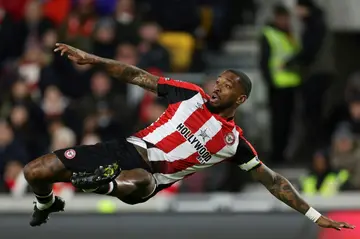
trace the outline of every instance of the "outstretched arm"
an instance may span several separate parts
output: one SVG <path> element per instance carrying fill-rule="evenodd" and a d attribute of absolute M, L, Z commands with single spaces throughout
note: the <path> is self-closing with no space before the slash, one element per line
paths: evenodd
<path fill-rule="evenodd" d="M 310 206 L 304 201 L 296 190 L 287 179 L 280 175 L 281 174 L 276 173 L 263 164 L 259 167 L 255 169 L 250 172 L 253 178 L 263 184 L 269 191 L 273 195 L 280 200 L 299 212 L 305 215 L 308 210 L 309 210 Z"/>
<path fill-rule="evenodd" d="M 68 45 L 57 42 L 55 52 L 60 51 L 62 55 L 67 54 L 68 58 L 78 64 L 89 64 L 101 66 L 113 77 L 131 84 L 137 85 L 145 89 L 153 92 L 157 92 L 158 77 L 151 74 L 143 70 L 131 65 L 121 62 L 109 59 L 103 58 L 97 56 L 83 51 Z"/>
<path fill-rule="evenodd" d="M 344 222 L 337 222 L 323 216 L 305 202 L 296 190 L 288 180 L 279 174 L 273 171 L 263 164 L 262 165 L 250 171 L 251 174 L 254 179 L 262 183 L 269 191 L 272 194 L 277 198 L 299 212 L 305 215 L 310 219 L 317 223 L 319 226 L 327 228 L 333 228 L 337 230 L 341 230 L 341 228 L 347 228 L 352 229 L 355 227 Z"/>
<path fill-rule="evenodd" d="M 108 73 L 110 75 L 115 78 L 122 80 L 128 83 L 137 85 L 145 89 L 156 93 L 158 81 L 158 77 L 151 74 L 143 70 L 133 66 L 117 61 L 94 56 L 94 64 L 96 64 L 104 67 Z"/>

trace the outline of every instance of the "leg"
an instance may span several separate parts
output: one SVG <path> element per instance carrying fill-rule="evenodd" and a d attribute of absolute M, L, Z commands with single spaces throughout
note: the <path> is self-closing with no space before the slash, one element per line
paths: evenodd
<path fill-rule="evenodd" d="M 274 90 L 274 94 L 272 97 L 271 105 L 272 123 L 272 150 L 273 148 L 272 157 L 273 162 L 281 163 L 285 160 L 284 153 L 287 146 L 288 142 L 289 133 L 291 132 L 292 116 L 294 105 L 294 89 L 278 89 Z"/>
<path fill-rule="evenodd" d="M 59 198 L 54 198 L 52 191 L 52 184 L 56 182 L 67 182 L 70 180 L 71 172 L 67 170 L 60 160 L 56 156 L 55 154 L 48 154 L 39 158 L 28 163 L 24 168 L 24 175 L 27 181 L 31 187 L 35 195 L 37 200 L 36 205 L 34 208 L 33 220 L 29 223 L 33 226 L 38 225 L 45 223 L 50 213 L 62 210 L 64 206 L 64 202 Z"/>
<path fill-rule="evenodd" d="M 271 142 L 272 146 L 271 159 L 272 163 L 282 163 L 283 161 L 283 149 L 282 144 L 283 138 L 282 140 L 284 128 L 283 130 L 283 114 L 282 107 L 283 103 L 282 98 L 282 91 L 278 89 L 273 89 L 270 93 L 270 98 L 271 120 Z"/>
<path fill-rule="evenodd" d="M 71 172 L 67 170 L 60 160 L 56 156 L 55 154 L 47 154 L 36 159 L 27 164 L 24 168 L 24 175 L 32 189 L 35 194 L 43 195 L 48 194 L 52 191 L 52 184 L 56 182 L 69 182 L 70 180 Z"/>
<path fill-rule="evenodd" d="M 114 180 L 108 184 L 101 186 L 95 190 L 91 191 L 97 194 L 104 194 L 115 197 L 128 204 L 135 204 L 143 202 L 145 198 L 151 195 L 154 191 L 156 187 L 156 183 L 154 177 L 150 173 L 143 169 L 139 168 L 137 169 L 127 170 L 121 171 L 120 175 Z"/>
<path fill-rule="evenodd" d="M 118 198 L 124 202 L 130 204 L 136 204 L 142 202 L 145 198 L 149 196 L 154 192 L 156 188 L 156 184 L 155 179 L 151 174 L 143 169 L 135 169 L 131 170 L 122 172 L 116 180 L 116 189 L 110 194 Z"/>

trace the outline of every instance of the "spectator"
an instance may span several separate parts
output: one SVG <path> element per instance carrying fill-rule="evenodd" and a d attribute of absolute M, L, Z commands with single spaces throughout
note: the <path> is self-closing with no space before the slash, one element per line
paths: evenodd
<path fill-rule="evenodd" d="M 0 186 L 8 190 L 12 187 L 16 178 L 21 171 L 23 166 L 28 162 L 28 156 L 25 148 L 15 137 L 11 129 L 9 124 L 4 120 L 0 120 Z"/>
<path fill-rule="evenodd" d="M 0 117 L 5 117 L 9 115 L 12 107 L 16 104 L 23 104 L 29 109 L 31 114 L 31 118 L 32 118 L 41 122 L 42 120 L 42 113 L 39 107 L 36 103 L 30 96 L 30 90 L 27 85 L 25 81 L 24 81 L 20 79 L 13 83 L 9 94 L 3 98 L 1 103 L 0 106 Z"/>
<path fill-rule="evenodd" d="M 348 107 L 350 116 L 349 123 L 350 121 L 350 125 L 352 132 L 358 136 L 360 136 L 360 94 L 356 95 L 354 95 L 350 98 L 349 99 Z"/>
<path fill-rule="evenodd" d="M 86 50 L 91 50 L 91 39 L 90 37 L 93 32 L 94 28 L 97 18 L 94 6 L 94 0 L 78 0 L 75 4 L 74 10 L 71 12 L 61 28 L 60 35 L 61 40 L 74 46 Z"/>
<path fill-rule="evenodd" d="M 39 45 L 33 45 L 26 48 L 24 53 L 17 64 L 15 70 L 17 74 L 19 74 L 22 79 L 24 79 L 30 90 L 31 97 L 37 101 L 38 101 L 43 94 L 45 89 L 50 85 L 57 85 L 59 81 L 53 67 L 47 59 L 46 56 L 42 50 Z"/>
<path fill-rule="evenodd" d="M 8 60 L 14 57 L 15 57 L 16 51 L 15 47 L 17 47 L 14 43 L 13 38 L 15 34 L 13 25 L 16 24 L 10 15 L 0 4 L 0 67 L 2 67 L 6 60 Z"/>
<path fill-rule="evenodd" d="M 63 115 L 69 103 L 68 99 L 62 95 L 61 91 L 55 86 L 48 86 L 45 91 L 44 96 L 41 107 L 44 112 L 47 119 L 49 120 L 59 118 Z"/>
<path fill-rule="evenodd" d="M 48 31 L 44 34 L 42 41 L 42 45 L 45 51 L 51 51 L 51 54 L 53 54 L 53 50 L 54 46 L 58 40 L 58 36 L 56 30 L 52 29 Z"/>
<path fill-rule="evenodd" d="M 19 104 L 14 106 L 10 114 L 9 120 L 14 132 L 15 137 L 25 146 L 27 152 L 30 159 L 34 159 L 45 153 L 46 153 L 46 136 L 43 131 L 40 131 L 33 119 L 30 118 L 30 114 L 27 108 L 23 105 Z M 34 136 L 36 136 L 36 140 L 34 140 Z"/>
<path fill-rule="evenodd" d="M 131 65 L 138 66 L 139 62 L 139 57 L 138 52 L 136 46 L 132 44 L 126 43 L 127 44 L 122 44 L 118 45 L 115 58 L 117 60 Z M 138 105 L 143 96 L 144 92 L 145 91 L 141 88 L 133 85 L 128 84 L 123 86 L 126 90 L 127 100 L 126 100 L 129 107 L 133 107 Z"/>
<path fill-rule="evenodd" d="M 76 143 L 76 136 L 72 130 L 66 127 L 62 127 L 54 131 L 54 134 L 52 135 L 51 146 L 50 151 L 54 151 L 60 149 L 71 147 L 75 145 Z"/>
<path fill-rule="evenodd" d="M 271 122 L 271 134 L 272 152 L 271 161 L 275 163 L 282 163 L 285 159 L 284 154 L 291 131 L 292 121 L 296 104 L 295 99 L 297 90 L 301 83 L 301 78 L 296 72 L 282 69 L 282 65 L 285 64 L 287 59 L 292 57 L 298 52 L 299 44 L 295 39 L 291 28 L 289 11 L 283 5 L 278 5 L 273 8 L 274 18 L 273 22 L 263 28 L 263 33 L 260 44 L 260 67 L 262 76 L 268 88 L 269 95 Z"/>
<path fill-rule="evenodd" d="M 124 63 L 136 66 L 138 65 L 139 59 L 138 52 L 136 46 L 132 44 L 128 43 L 123 43 L 125 44 L 120 44 L 117 46 L 115 59 Z"/>
<path fill-rule="evenodd" d="M 42 39 L 45 33 L 54 28 L 53 22 L 43 16 L 41 2 L 37 0 L 29 0 L 25 7 L 25 15 L 23 19 L 19 23 L 15 25 L 15 34 L 12 40 L 15 44 L 17 51 L 15 55 L 20 56 L 22 52 L 26 49 L 33 47 L 35 45 L 41 45 Z"/>
<path fill-rule="evenodd" d="M 344 170 L 337 171 L 332 169 L 331 165 L 330 165 L 328 152 L 320 152 L 315 153 L 313 157 L 312 165 L 310 173 L 306 176 L 301 179 L 301 184 L 302 192 L 310 196 L 316 195 L 327 196 L 332 196 L 338 193 L 341 189 L 343 185 L 347 182 L 348 178 L 348 171 Z"/>
<path fill-rule="evenodd" d="M 93 42 L 93 50 L 94 54 L 102 57 L 109 58 L 114 58 L 115 46 L 116 48 L 115 41 L 116 34 L 115 29 L 115 22 L 110 18 L 105 18 L 100 20 L 99 20 L 95 26 Z"/>
<path fill-rule="evenodd" d="M 330 112 L 327 117 L 324 125 L 325 125 L 326 139 L 330 139 L 333 133 L 338 125 L 343 122 L 347 122 L 350 126 L 351 130 L 356 136 L 360 134 L 360 75 L 358 72 L 351 76 L 348 80 L 345 91 L 345 97 L 336 105 L 331 108 Z M 331 142 L 326 141 L 327 144 Z"/>
<path fill-rule="evenodd" d="M 303 23 L 303 31 L 301 37 L 302 47 L 301 51 L 290 59 L 285 65 L 286 69 L 298 70 L 301 74 L 304 83 L 302 89 L 303 105 L 303 114 L 302 119 L 304 123 L 307 134 L 303 144 L 304 149 L 298 151 L 309 151 L 309 153 L 317 148 L 322 147 L 324 143 L 324 128 L 323 119 L 324 121 L 325 102 L 332 103 L 333 97 L 326 99 L 326 93 L 333 80 L 335 72 L 332 38 L 327 28 L 323 11 L 311 0 L 298 0 L 296 10 L 299 17 Z M 305 143 L 311 140 L 312 144 L 310 146 Z"/>
<path fill-rule="evenodd" d="M 82 97 L 89 91 L 90 87 L 89 81 L 94 71 L 91 65 L 80 65 L 64 60 L 65 59 L 55 57 L 55 68 L 59 79 L 61 79 L 58 84 L 61 91 L 66 96 L 74 99 L 78 99 Z"/>
<path fill-rule="evenodd" d="M 169 53 L 163 46 L 159 44 L 159 39 L 161 32 L 160 26 L 154 22 L 148 22 L 143 24 L 140 28 L 139 33 L 141 40 L 139 45 L 140 59 L 139 66 L 144 69 L 156 68 L 164 72 L 170 72 L 170 58 Z"/>
<path fill-rule="evenodd" d="M 359 162 L 360 152 L 360 142 L 358 137 L 354 137 L 354 135 L 351 131 L 348 124 L 345 123 L 340 125 L 336 131 L 333 137 L 333 144 L 332 149 L 331 162 L 334 168 L 339 170 L 343 169 L 348 171 L 350 175 L 349 184 L 356 189 L 360 189 L 360 166 Z"/>
<path fill-rule="evenodd" d="M 17 80 L 11 87 L 10 95 L 6 96 L 0 104 L 0 117 L 6 118 L 10 116 L 13 108 L 17 105 L 20 105 L 24 107 L 28 113 L 28 117 L 31 122 L 31 128 L 36 131 L 38 135 L 39 141 L 41 141 L 42 136 L 46 134 L 46 129 L 44 126 L 45 124 L 44 119 L 44 115 L 42 111 L 35 101 L 31 99 L 29 90 L 25 82 L 21 80 Z"/>
<path fill-rule="evenodd" d="M 136 14 L 135 4 L 134 0 L 117 0 L 116 10 L 115 12 L 115 16 L 114 16 L 117 23 L 117 30 L 116 28 L 117 36 L 117 42 L 120 43 L 128 43 L 137 44 L 139 40 L 138 34 L 138 30 L 140 22 Z"/>
<path fill-rule="evenodd" d="M 96 132 L 98 132 L 102 140 L 107 140 L 111 139 L 113 135 L 124 133 L 131 133 L 124 131 L 132 127 L 127 127 L 130 120 L 130 114 L 131 110 L 127 110 L 125 99 L 120 95 L 116 95 L 111 92 L 111 80 L 105 73 L 101 72 L 96 72 L 91 79 L 91 93 L 83 98 L 80 103 L 78 111 L 80 118 L 85 118 L 89 116 L 95 117 L 96 123 Z M 93 129 L 88 131 L 93 132 Z M 118 110 L 121 109 L 121 112 Z"/>

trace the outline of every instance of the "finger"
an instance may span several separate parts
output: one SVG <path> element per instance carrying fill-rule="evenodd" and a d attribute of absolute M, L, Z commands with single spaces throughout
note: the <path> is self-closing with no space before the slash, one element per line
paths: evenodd
<path fill-rule="evenodd" d="M 66 44 L 60 43 L 56 43 L 55 46 L 60 47 L 66 46 Z"/>
<path fill-rule="evenodd" d="M 60 51 L 65 48 L 63 46 L 59 46 L 57 47 L 56 47 L 55 51 L 54 49 L 55 52 Z"/>
<path fill-rule="evenodd" d="M 62 56 L 66 53 L 68 49 L 67 48 L 63 48 L 61 51 L 61 56 Z"/>
<path fill-rule="evenodd" d="M 356 226 L 343 222 L 342 222 L 340 226 L 344 228 L 350 229 L 354 229 L 355 227 Z"/>

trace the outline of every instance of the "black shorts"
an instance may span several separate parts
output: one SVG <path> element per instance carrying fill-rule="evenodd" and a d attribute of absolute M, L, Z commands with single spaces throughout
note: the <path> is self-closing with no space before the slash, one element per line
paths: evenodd
<path fill-rule="evenodd" d="M 110 165 L 111 164 L 117 162 L 122 170 L 129 170 L 138 168 L 142 168 L 152 174 L 151 168 L 149 166 L 137 151 L 133 144 L 126 141 L 126 139 L 122 139 L 106 142 L 100 143 L 93 145 L 84 145 L 67 148 L 55 151 L 54 152 L 64 165 L 67 169 L 73 172 L 93 172 L 100 166 Z"/>
<path fill-rule="evenodd" d="M 152 174 L 152 170 L 135 148 L 134 145 L 126 141 L 126 138 L 121 140 L 117 140 L 95 144 L 89 146 L 85 145 L 62 149 L 54 152 L 68 170 L 75 172 L 94 172 L 99 166 L 111 164 L 117 162 L 122 170 L 128 170 L 141 168 Z M 153 193 L 145 198 L 138 198 L 131 195 L 121 200 L 130 204 L 145 202 L 154 196 L 160 191 L 166 187 L 156 185 L 156 187 Z"/>

